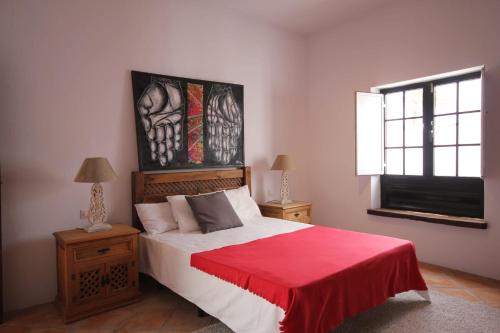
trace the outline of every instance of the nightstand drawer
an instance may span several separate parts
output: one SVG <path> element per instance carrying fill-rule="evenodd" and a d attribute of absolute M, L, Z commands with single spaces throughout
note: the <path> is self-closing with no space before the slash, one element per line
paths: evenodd
<path fill-rule="evenodd" d="M 308 213 L 308 209 L 303 209 L 305 210 L 298 210 L 293 212 L 289 212 L 285 213 L 284 219 L 289 220 L 305 223 L 310 223 L 310 217 Z"/>
<path fill-rule="evenodd" d="M 119 255 L 131 255 L 133 247 L 132 238 L 127 238 L 123 239 L 119 239 L 113 242 L 109 241 L 105 242 L 100 242 L 84 247 L 76 248 L 74 253 L 75 255 L 75 261 L 78 261 L 92 259 L 103 257 Z"/>

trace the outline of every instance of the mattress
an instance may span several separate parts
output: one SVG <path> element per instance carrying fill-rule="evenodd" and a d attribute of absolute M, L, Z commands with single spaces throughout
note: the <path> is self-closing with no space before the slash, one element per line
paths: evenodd
<path fill-rule="evenodd" d="M 264 333 L 279 332 L 279 323 L 285 316 L 284 310 L 262 298 L 246 290 L 208 274 L 200 271 L 190 266 L 190 260 L 191 254 L 236 244 L 241 244 L 258 239 L 310 227 L 310 225 L 266 217 L 261 217 L 247 223 L 242 227 L 219 231 L 207 234 L 201 234 L 201 232 L 181 233 L 177 230 L 155 235 L 141 234 L 140 240 L 141 272 L 148 274 L 173 291 L 196 305 L 207 313 L 219 319 L 234 331 L 240 333 Z"/>

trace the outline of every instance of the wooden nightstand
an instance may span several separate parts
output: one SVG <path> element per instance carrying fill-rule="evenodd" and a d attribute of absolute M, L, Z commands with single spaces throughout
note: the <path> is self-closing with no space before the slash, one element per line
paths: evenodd
<path fill-rule="evenodd" d="M 62 313 L 65 324 L 104 311 L 140 300 L 138 273 L 138 236 L 139 230 L 123 224 L 113 224 L 113 230 L 90 233 L 77 229 L 62 231 L 53 233 L 57 244 L 58 292 L 56 303 Z"/>
<path fill-rule="evenodd" d="M 278 201 L 271 201 L 259 205 L 260 210 L 264 216 L 269 217 L 277 218 L 311 224 L 311 212 L 312 204 L 309 202 L 294 201 L 283 205 Z"/>

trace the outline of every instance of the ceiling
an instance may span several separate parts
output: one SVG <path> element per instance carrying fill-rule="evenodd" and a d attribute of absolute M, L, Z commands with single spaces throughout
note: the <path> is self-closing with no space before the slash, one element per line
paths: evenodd
<path fill-rule="evenodd" d="M 348 20 L 356 18 L 397 0 L 214 0 L 223 6 L 237 11 L 248 16 L 258 19 L 287 30 L 304 35 L 308 35 L 314 32 L 337 25 Z"/>

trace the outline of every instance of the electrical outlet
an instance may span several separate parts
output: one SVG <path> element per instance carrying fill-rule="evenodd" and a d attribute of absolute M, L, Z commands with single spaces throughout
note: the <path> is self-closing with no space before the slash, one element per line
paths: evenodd
<path fill-rule="evenodd" d="M 88 210 L 80 210 L 80 219 L 87 219 L 88 217 Z"/>

